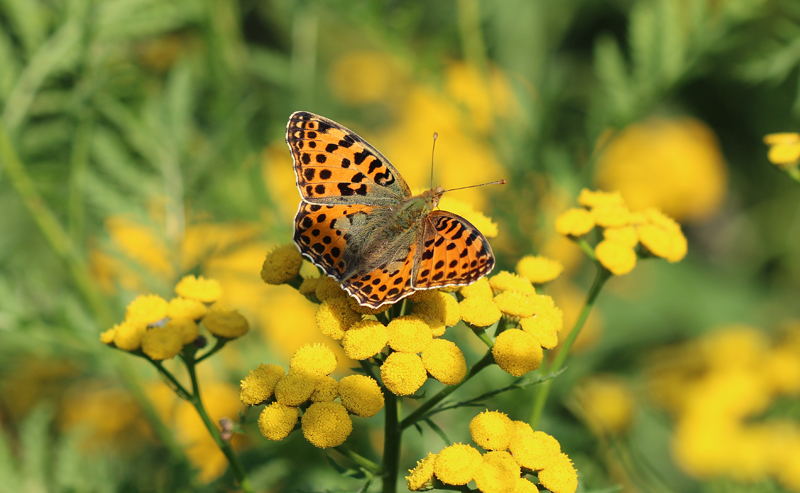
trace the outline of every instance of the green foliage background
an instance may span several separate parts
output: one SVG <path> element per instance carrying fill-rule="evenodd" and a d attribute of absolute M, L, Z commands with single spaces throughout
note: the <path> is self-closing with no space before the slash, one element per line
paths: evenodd
<path fill-rule="evenodd" d="M 562 404 L 577 378 L 600 371 L 615 372 L 636 381 L 641 375 L 641 354 L 664 343 L 692 338 L 721 323 L 750 323 L 770 331 L 800 313 L 800 211 L 797 185 L 767 163 L 761 137 L 770 132 L 798 130 L 800 111 L 800 3 L 795 0 L 541 0 L 406 2 L 393 1 L 183 0 L 1 0 L 0 9 L 0 382 L 12 379 L 34 361 L 82 363 L 79 378 L 106 378 L 135 389 L 138 367 L 98 343 L 98 334 L 122 318 L 125 305 L 135 293 L 105 294 L 89 272 L 89 247 L 109 242 L 103 219 L 122 212 L 149 223 L 148 200 L 161 195 L 166 217 L 182 217 L 185 204 L 223 221 L 259 221 L 277 199 L 266 191 L 259 164 L 265 147 L 282 136 L 289 113 L 301 109 L 366 125 L 381 123 L 381 109 L 352 108 L 333 97 L 326 74 L 333 61 L 346 52 L 367 48 L 387 52 L 409 64 L 418 78 L 440 84 L 446 60 L 464 60 L 480 68 L 496 66 L 510 74 L 524 126 L 496 126 L 492 139 L 510 182 L 487 213 L 499 221 L 506 248 L 499 253 L 499 267 L 512 270 L 518 257 L 539 248 L 523 230 L 537 215 L 541 191 L 555 184 L 574 193 L 592 184 L 591 151 L 604 128 L 620 128 L 655 114 L 686 113 L 707 122 L 718 136 L 732 175 L 725 205 L 712 220 L 686 228 L 691 254 L 679 265 L 647 264 L 649 297 L 637 304 L 606 291 L 599 302 L 608 329 L 597 346 L 574 360 L 555 386 L 543 424 L 576 463 L 585 491 L 597 491 L 615 484 L 591 435 Z M 156 441 L 132 457 L 114 449 L 90 457 L 80 450 L 77 435 L 59 429 L 57 393 L 44 389 L 23 417 L 7 412 L 19 397 L 0 387 L 0 491 L 125 491 L 233 489 L 230 476 L 209 485 L 198 484 L 179 448 Z M 342 479 L 302 439 L 274 445 L 256 437 L 243 458 L 258 488 L 351 490 L 355 483 Z M 626 447 L 642 462 L 642 491 L 733 491 L 734 484 L 725 480 L 698 482 L 679 473 L 668 456 L 668 419 L 645 404 Z M 146 62 L 144 45 L 160 38 L 177 42 L 176 53 L 162 66 Z M 518 419 L 525 415 L 525 399 L 498 399 L 496 405 Z M 287 242 L 291 224 L 261 230 L 265 241 Z M 182 224 L 160 224 L 167 244 L 178 244 Z M 150 279 L 153 292 L 168 293 L 175 280 Z M 408 455 L 409 467 L 428 450 L 419 443 Z M 771 482 L 734 491 L 777 491 Z M 362 430 L 350 439 L 368 442 L 368 432 Z M 248 353 L 254 364 L 267 359 Z M 796 404 L 786 414 L 798 419 Z M 500 384 L 487 377 L 486 388 Z"/>

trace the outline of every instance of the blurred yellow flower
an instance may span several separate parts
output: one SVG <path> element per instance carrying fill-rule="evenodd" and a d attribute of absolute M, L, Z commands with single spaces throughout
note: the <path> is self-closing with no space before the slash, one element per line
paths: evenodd
<path fill-rule="evenodd" d="M 126 321 L 115 326 L 114 343 L 117 348 L 127 351 L 135 351 L 140 348 L 142 339 L 147 329 L 145 322 L 130 322 Z"/>
<path fill-rule="evenodd" d="M 262 265 L 261 274 L 261 278 L 265 283 L 273 285 L 279 285 L 287 282 L 299 274 L 300 269 L 302 262 L 302 257 L 295 244 L 288 244 L 276 248 L 268 253 Z"/>
<path fill-rule="evenodd" d="M 584 420 L 595 435 L 615 435 L 624 431 L 631 423 L 635 409 L 635 402 L 633 394 L 630 388 L 617 378 L 610 376 L 593 376 L 580 384 L 573 393 L 579 416 Z"/>
<path fill-rule="evenodd" d="M 172 319 L 186 319 L 199 320 L 205 316 L 207 312 L 207 307 L 201 302 L 197 300 L 178 297 L 169 301 L 166 315 Z"/>
<path fill-rule="evenodd" d="M 774 134 L 769 134 L 764 137 L 764 143 L 770 146 L 768 153 L 768 158 L 770 162 L 782 168 L 788 168 L 796 166 L 800 160 L 800 134 L 796 133 L 778 133 Z"/>
<path fill-rule="evenodd" d="M 520 276 L 529 280 L 534 284 L 543 284 L 557 278 L 565 268 L 561 262 L 542 256 L 538 256 L 526 255 L 520 259 L 516 266 L 515 270 Z"/>
<path fill-rule="evenodd" d="M 126 321 L 135 322 L 141 322 L 146 324 L 150 324 L 165 318 L 167 314 L 168 302 L 159 296 L 153 294 L 149 295 L 139 295 L 126 307 Z"/>
<path fill-rule="evenodd" d="M 181 279 L 175 287 L 175 292 L 180 296 L 184 298 L 197 300 L 206 303 L 212 303 L 220 299 L 223 293 L 220 283 L 215 279 L 207 279 L 202 276 L 196 277 L 192 274 Z"/>
<path fill-rule="evenodd" d="M 598 261 L 613 274 L 618 276 L 626 274 L 633 270 L 636 264 L 637 256 L 633 248 L 623 243 L 612 240 L 603 240 L 595 246 L 595 254 Z"/>
<path fill-rule="evenodd" d="M 249 331 L 249 324 L 246 318 L 236 311 L 226 310 L 212 310 L 202 320 L 203 325 L 216 337 L 230 339 L 241 337 Z"/>
<path fill-rule="evenodd" d="M 386 102 L 393 100 L 402 94 L 405 84 L 402 79 L 404 74 L 399 63 L 388 53 L 373 51 L 352 51 L 346 53 L 335 61 L 330 69 L 329 78 L 333 94 L 343 102 L 356 105 L 361 105 L 369 103 Z"/>
<path fill-rule="evenodd" d="M 173 327 L 166 327 L 155 327 L 147 330 L 143 336 L 141 344 L 143 352 L 153 360 L 160 360 L 172 358 L 180 352 L 183 346 L 182 336 L 180 332 Z"/>
<path fill-rule="evenodd" d="M 555 221 L 555 228 L 558 233 L 565 236 L 579 237 L 587 233 L 593 229 L 595 225 L 594 219 L 591 213 L 584 209 L 574 208 L 566 211 L 558 216 Z"/>
<path fill-rule="evenodd" d="M 596 179 L 599 187 L 606 190 L 618 190 L 633 211 L 655 206 L 680 221 L 699 221 L 707 219 L 718 211 L 724 199 L 727 188 L 728 171 L 715 135 L 706 124 L 693 118 L 655 118 L 631 125 L 612 137 L 598 157 L 596 168 Z"/>

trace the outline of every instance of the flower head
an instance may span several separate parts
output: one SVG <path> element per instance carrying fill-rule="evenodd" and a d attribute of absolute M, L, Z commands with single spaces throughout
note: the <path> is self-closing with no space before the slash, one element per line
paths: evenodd
<path fill-rule="evenodd" d="M 631 391 L 620 380 L 610 377 L 594 377 L 582 383 L 576 390 L 574 396 L 579 407 L 580 413 L 592 431 L 597 435 L 612 435 L 620 433 L 631 423 L 635 409 L 634 398 Z"/>
<path fill-rule="evenodd" d="M 249 331 L 249 324 L 246 318 L 241 315 L 236 311 L 231 311 L 222 309 L 216 310 L 211 310 L 203 319 L 203 325 L 215 336 L 221 338 L 232 339 L 240 337 Z"/>
<path fill-rule="evenodd" d="M 311 277 L 309 278 L 304 278 L 302 282 L 298 288 L 298 292 L 304 296 L 309 297 L 316 296 L 316 289 L 318 284 L 322 277 Z"/>
<path fill-rule="evenodd" d="M 324 300 L 317 310 L 315 316 L 317 325 L 322 333 L 336 340 L 341 340 L 344 336 L 345 332 L 354 324 L 362 319 L 362 315 L 352 309 L 348 298 L 340 297 Z"/>
<path fill-rule="evenodd" d="M 394 318 L 387 326 L 389 346 L 396 351 L 410 353 L 418 353 L 424 350 L 432 340 L 432 334 L 429 326 L 424 319 L 416 315 L 408 315 Z"/>
<path fill-rule="evenodd" d="M 276 441 L 283 440 L 293 429 L 298 419 L 299 412 L 297 407 L 283 405 L 278 402 L 274 402 L 263 409 L 258 420 L 259 429 L 264 437 L 270 440 Z"/>
<path fill-rule="evenodd" d="M 330 402 L 339 397 L 339 382 L 329 376 L 323 376 L 318 378 L 314 389 L 309 399 L 313 402 Z"/>
<path fill-rule="evenodd" d="M 498 411 L 487 411 L 479 414 L 472 419 L 469 426 L 473 441 L 482 447 L 486 450 L 506 450 L 514 431 L 514 427 L 510 418 L 505 414 Z"/>
<path fill-rule="evenodd" d="M 524 294 L 535 295 L 535 289 L 529 280 L 507 271 L 502 271 L 488 279 L 489 283 L 495 293 L 499 293 L 505 291 L 516 291 Z"/>
<path fill-rule="evenodd" d="M 482 462 L 482 457 L 479 451 L 469 445 L 458 443 L 447 447 L 440 452 L 436 457 L 434 467 L 434 472 L 437 478 L 444 483 L 454 485 L 465 485 L 473 479 L 476 471 Z"/>
<path fill-rule="evenodd" d="M 591 213 L 584 209 L 574 208 L 566 211 L 557 217 L 555 223 L 555 228 L 558 233 L 565 236 L 579 237 L 587 233 L 593 229 L 595 225 L 594 219 Z"/>
<path fill-rule="evenodd" d="M 566 454 L 560 453 L 538 474 L 540 483 L 553 493 L 573 493 L 577 490 L 578 482 L 577 473 L 572 463 Z"/>
<path fill-rule="evenodd" d="M 166 323 L 164 327 L 169 330 L 174 331 L 180 335 L 183 345 L 189 344 L 195 341 L 199 334 L 199 328 L 197 324 L 193 319 L 187 318 L 174 318 Z"/>
<path fill-rule="evenodd" d="M 220 299 L 222 295 L 222 289 L 218 281 L 213 279 L 206 279 L 202 276 L 196 278 L 194 275 L 188 275 L 181 279 L 175 288 L 175 293 L 184 298 L 194 299 L 206 303 L 212 303 Z"/>
<path fill-rule="evenodd" d="M 167 316 L 168 302 L 159 296 L 151 294 L 152 295 L 141 295 L 136 298 L 127 306 L 125 320 L 135 322 L 142 322 L 146 324 L 150 324 L 160 320 Z"/>
<path fill-rule="evenodd" d="M 621 227 L 631 223 L 631 214 L 626 205 L 622 204 L 617 205 L 603 205 L 595 207 L 590 211 L 594 219 L 596 225 L 604 228 L 615 227 Z"/>
<path fill-rule="evenodd" d="M 183 346 L 182 334 L 173 327 L 166 327 L 155 327 L 147 330 L 142 337 L 142 351 L 153 360 L 160 360 L 172 358 L 180 352 Z"/>
<path fill-rule="evenodd" d="M 516 272 L 522 277 L 527 279 L 534 284 L 542 284 L 554 280 L 563 272 L 564 268 L 563 264 L 557 260 L 555 260 L 542 256 L 538 256 L 526 255 L 520 259 L 515 268 Z"/>
<path fill-rule="evenodd" d="M 302 257 L 296 246 L 292 244 L 288 244 L 276 248 L 267 255 L 262 266 L 261 275 L 262 280 L 267 284 L 276 285 L 283 284 L 298 275 L 302 262 Z"/>
<path fill-rule="evenodd" d="M 512 329 L 502 332 L 496 339 L 492 351 L 495 360 L 500 368 L 512 375 L 519 377 L 530 371 L 537 369 L 541 364 L 543 357 L 543 353 L 542 348 L 534 337 L 526 332 L 518 329 Z"/>
<path fill-rule="evenodd" d="M 350 296 L 341 288 L 340 284 L 335 281 L 331 278 L 327 276 L 321 276 L 316 285 L 315 293 L 317 300 L 324 301 L 334 298 L 345 298 Z"/>
<path fill-rule="evenodd" d="M 277 365 L 272 364 L 268 365 L 261 364 L 255 369 L 250 371 L 247 377 L 240 382 L 240 400 L 246 405 L 257 405 L 269 399 L 273 394 L 277 382 L 284 376 L 285 372 L 283 368 Z"/>
<path fill-rule="evenodd" d="M 427 373 L 423 364 L 419 356 L 413 353 L 392 352 L 386 359 L 380 369 L 382 381 L 388 390 L 398 396 L 410 395 L 417 391 L 425 382 L 427 378 Z"/>
<path fill-rule="evenodd" d="M 483 277 L 472 284 L 460 288 L 460 294 L 466 298 L 480 298 L 489 299 L 493 298 L 494 294 L 490 284 L 486 277 Z"/>
<path fill-rule="evenodd" d="M 595 246 L 595 254 L 598 261 L 607 269 L 617 276 L 627 274 L 635 267 L 637 256 L 633 248 L 623 243 L 612 240 L 603 240 Z"/>
<path fill-rule="evenodd" d="M 589 209 L 602 206 L 617 206 L 624 205 L 625 202 L 622 196 L 619 192 L 612 192 L 594 191 L 584 188 L 583 188 L 578 197 L 578 202 L 580 205 Z"/>
<path fill-rule="evenodd" d="M 421 355 L 421 359 L 424 367 L 431 376 L 445 385 L 454 385 L 459 383 L 466 376 L 467 368 L 466 362 L 463 354 L 459 348 L 452 342 L 445 339 L 435 339 L 429 343 Z"/>
<path fill-rule="evenodd" d="M 352 421 L 345 407 L 337 402 L 316 402 L 311 405 L 302 416 L 302 428 L 305 438 L 315 446 L 319 448 L 327 448 L 339 446 L 345 441 L 352 431 Z"/>
<path fill-rule="evenodd" d="M 203 303 L 197 300 L 177 297 L 169 301 L 166 315 L 172 319 L 184 319 L 199 320 L 207 314 L 208 309 Z"/>
<path fill-rule="evenodd" d="M 497 450 L 488 452 L 483 455 L 483 461 L 478 467 L 474 476 L 475 483 L 479 490 L 484 493 L 500 493 L 514 491 L 516 483 L 520 479 L 521 469 L 510 453 L 504 450 L 502 451 Z"/>
<path fill-rule="evenodd" d="M 498 321 L 503 315 L 491 298 L 487 299 L 482 297 L 467 297 L 459 303 L 462 320 L 471 325 L 478 327 L 487 327 Z"/>
<path fill-rule="evenodd" d="M 434 474 L 434 467 L 437 454 L 429 452 L 427 456 L 418 462 L 414 469 L 409 470 L 409 476 L 406 476 L 407 486 L 410 491 L 416 491 L 424 489 L 428 486 L 431 485 Z"/>
<path fill-rule="evenodd" d="M 789 168 L 797 165 L 800 160 L 800 134 L 796 133 L 777 133 L 773 134 L 769 134 L 764 137 L 764 143 L 770 146 L 768 154 L 768 158 L 770 162 L 782 168 Z"/>
<path fill-rule="evenodd" d="M 345 333 L 341 343 L 347 357 L 357 360 L 363 360 L 371 357 L 383 350 L 388 342 L 389 336 L 386 326 L 375 320 L 366 319 L 356 323 Z"/>
<path fill-rule="evenodd" d="M 519 291 L 503 291 L 494 298 L 494 303 L 504 315 L 515 319 L 533 316 L 537 307 L 535 299 L 538 295 L 532 295 L 524 294 Z"/>
<path fill-rule="evenodd" d="M 116 325 L 113 327 L 105 331 L 100 334 L 100 341 L 104 344 L 109 344 L 113 343 L 116 335 L 117 327 Z"/>
<path fill-rule="evenodd" d="M 115 326 L 114 343 L 117 348 L 127 351 L 135 351 L 140 348 L 142 339 L 147 329 L 145 322 L 134 322 L 126 321 Z"/>
<path fill-rule="evenodd" d="M 276 400 L 282 404 L 288 406 L 298 406 L 309 400 L 317 385 L 317 381 L 321 378 L 318 376 L 305 373 L 290 373 L 281 377 L 276 384 L 274 391 Z"/>
<path fill-rule="evenodd" d="M 536 471 L 544 469 L 554 462 L 561 451 L 560 445 L 556 439 L 551 436 L 539 431 L 529 432 L 527 428 L 516 426 L 516 432 L 509 442 L 509 450 L 519 464 L 523 467 Z"/>
<path fill-rule="evenodd" d="M 654 255 L 666 259 L 671 262 L 677 262 L 683 259 L 687 252 L 687 243 L 686 239 L 677 223 L 659 211 L 654 209 L 649 209 L 644 212 L 649 222 L 638 227 L 639 241 Z"/>
<path fill-rule="evenodd" d="M 429 319 L 438 321 L 448 327 L 453 327 L 460 321 L 460 311 L 458 302 L 454 296 L 440 291 L 429 290 L 421 292 L 430 292 L 431 294 L 421 301 L 414 304 L 413 313 Z"/>
<path fill-rule="evenodd" d="M 603 234 L 605 240 L 614 241 L 632 248 L 636 246 L 639 240 L 636 228 L 630 225 L 625 226 L 609 228 L 604 229 Z"/>
<path fill-rule="evenodd" d="M 347 410 L 358 416 L 365 417 L 371 417 L 378 413 L 384 406 L 384 397 L 378 384 L 373 378 L 365 375 L 350 375 L 342 379 L 339 383 L 339 393 L 342 403 Z"/>
<path fill-rule="evenodd" d="M 337 359 L 332 350 L 323 344 L 306 344 L 295 352 L 290 362 L 290 373 L 305 373 L 320 376 L 327 376 L 336 369 Z"/>

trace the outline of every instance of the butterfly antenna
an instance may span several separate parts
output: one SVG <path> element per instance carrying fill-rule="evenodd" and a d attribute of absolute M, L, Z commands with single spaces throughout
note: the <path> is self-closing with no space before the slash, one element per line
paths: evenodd
<path fill-rule="evenodd" d="M 502 185 L 507 183 L 505 179 L 500 180 L 481 184 L 462 187 L 452 189 L 444 190 L 442 193 L 453 191 L 460 190 L 477 187 L 489 185 L 493 185 L 495 184 Z"/>
<path fill-rule="evenodd" d="M 432 153 L 431 158 L 431 175 L 430 186 L 432 190 L 433 188 L 433 183 L 434 157 L 435 147 L 436 141 L 438 137 L 438 132 L 434 132 L 433 137 Z"/>

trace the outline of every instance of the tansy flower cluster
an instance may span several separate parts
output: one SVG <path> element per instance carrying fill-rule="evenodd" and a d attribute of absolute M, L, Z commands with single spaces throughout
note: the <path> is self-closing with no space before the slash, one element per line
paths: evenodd
<path fill-rule="evenodd" d="M 655 358 L 650 370 L 650 385 L 653 398 L 673 415 L 676 424 L 672 442 L 672 452 L 678 464 L 691 475 L 706 479 L 722 476 L 747 483 L 775 478 L 788 490 L 800 492 L 800 422 L 780 417 L 755 420 L 769 411 L 779 397 L 797 398 L 800 393 L 800 327 L 789 330 L 782 341 L 773 344 L 760 330 L 745 326 L 731 326 L 709 334 L 693 342 L 662 350 Z"/>
<path fill-rule="evenodd" d="M 768 160 L 775 165 L 783 169 L 796 168 L 800 160 L 800 133 L 779 133 L 769 134 L 764 137 L 764 143 L 769 147 L 768 156 Z"/>
<path fill-rule="evenodd" d="M 203 325 L 219 342 L 237 338 L 248 332 L 249 325 L 246 319 L 239 313 L 214 304 L 223 294 L 219 284 L 216 280 L 186 275 L 175 287 L 176 297 L 168 301 L 154 294 L 138 296 L 127 306 L 125 320 L 101 334 L 100 338 L 102 342 L 122 350 L 145 356 L 153 360 L 162 360 L 171 358 L 178 354 L 186 345 L 195 343 L 199 336 L 199 324 Z"/>
<path fill-rule="evenodd" d="M 578 202 L 584 208 L 575 208 L 568 210 L 557 217 L 555 225 L 557 231 L 561 234 L 580 241 L 595 227 L 601 228 L 604 238 L 594 248 L 594 254 L 599 262 L 614 275 L 625 275 L 634 268 L 638 257 L 653 256 L 664 258 L 673 263 L 682 260 L 687 252 L 687 241 L 678 224 L 657 209 L 652 208 L 639 212 L 630 212 L 620 193 L 595 192 L 584 188 L 579 195 Z"/>
<path fill-rule="evenodd" d="M 446 485 L 462 486 L 474 481 L 476 488 L 485 493 L 513 492 L 517 493 L 538 492 L 537 484 L 527 479 L 526 475 L 536 475 L 541 486 L 554 493 L 575 493 L 578 483 L 577 474 L 568 456 L 561 452 L 560 445 L 556 439 L 542 432 L 536 432 L 525 422 L 513 421 L 504 414 L 496 411 L 486 411 L 472 419 L 469 427 L 473 441 L 485 450 L 483 454 L 471 445 L 458 443 L 446 447 L 437 454 L 430 453 L 418 463 L 406 478 L 408 489 L 412 491 L 426 490 L 438 486 L 437 481 Z"/>
<path fill-rule="evenodd" d="M 241 381 L 240 400 L 248 406 L 267 404 L 261 413 L 258 422 L 261 433 L 270 440 L 281 440 L 294 430 L 299 418 L 305 438 L 318 448 L 326 448 L 340 446 L 353 430 L 350 414 L 363 417 L 372 417 L 384 407 L 384 396 L 377 382 L 371 377 L 364 375 L 351 375 L 337 381 L 330 376 L 337 364 L 337 357 L 327 346 L 316 344 L 303 346 L 292 357 L 288 374 L 279 365 L 260 365 Z"/>

